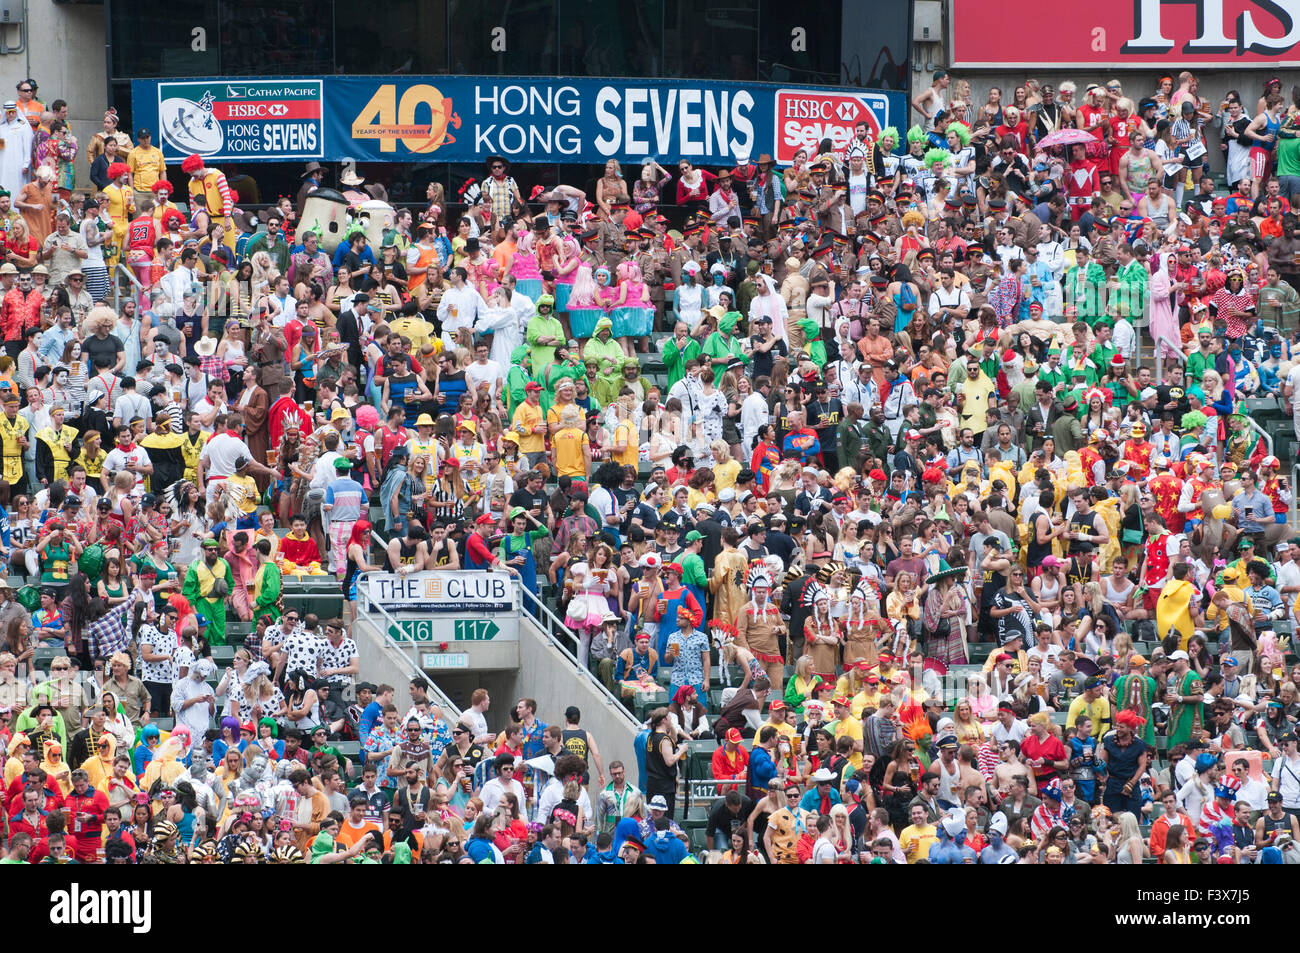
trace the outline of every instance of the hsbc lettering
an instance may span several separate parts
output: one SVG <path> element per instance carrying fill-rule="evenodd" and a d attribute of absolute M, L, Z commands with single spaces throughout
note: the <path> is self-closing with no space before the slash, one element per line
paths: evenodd
<path fill-rule="evenodd" d="M 1234 22 L 1237 35 L 1230 38 L 1225 32 L 1225 0 L 1134 0 L 1134 38 L 1124 44 L 1121 52 L 1126 55 L 1165 54 L 1175 51 L 1176 41 L 1167 37 L 1163 32 L 1162 15 L 1165 5 L 1194 8 L 1199 33 L 1183 44 L 1179 52 L 1188 56 L 1231 53 L 1239 55 L 1247 53 L 1269 56 L 1285 53 L 1300 43 L 1300 0 L 1252 0 Z M 1251 7 L 1266 15 L 1261 25 Z M 1271 28 L 1267 34 L 1261 26 Z M 1281 26 L 1280 36 L 1275 26 Z"/>

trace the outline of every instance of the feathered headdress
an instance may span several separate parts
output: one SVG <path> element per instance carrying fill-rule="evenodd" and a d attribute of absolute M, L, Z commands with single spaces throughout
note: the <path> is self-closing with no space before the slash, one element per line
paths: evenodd
<path fill-rule="evenodd" d="M 734 641 L 737 636 L 737 630 L 735 626 L 723 619 L 716 618 L 709 620 L 708 626 L 711 637 L 715 645 L 719 648 Z"/>
<path fill-rule="evenodd" d="M 843 572 L 846 568 L 844 563 L 832 560 L 817 568 L 816 573 L 816 579 L 823 585 L 828 585 L 833 577 L 838 572 Z"/>
<path fill-rule="evenodd" d="M 756 559 L 751 561 L 747 570 L 745 581 L 746 587 L 752 589 L 757 585 L 764 585 L 771 589 L 774 580 L 764 559 Z"/>
<path fill-rule="evenodd" d="M 473 205 L 477 203 L 481 195 L 481 187 L 474 178 L 469 178 L 458 191 L 460 196 L 462 197 L 467 205 Z"/>
<path fill-rule="evenodd" d="M 824 599 L 829 600 L 830 595 L 829 592 L 821 582 L 814 578 L 807 581 L 802 590 L 800 596 L 800 602 L 803 607 L 812 607 L 817 600 Z"/>

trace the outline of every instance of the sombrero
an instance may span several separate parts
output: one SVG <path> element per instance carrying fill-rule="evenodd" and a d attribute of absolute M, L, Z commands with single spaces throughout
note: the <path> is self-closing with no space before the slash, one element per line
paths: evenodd
<path fill-rule="evenodd" d="M 969 568 L 966 567 L 959 567 L 942 570 L 928 577 L 926 581 L 926 585 L 932 585 L 949 578 L 956 579 L 964 577 Z"/>

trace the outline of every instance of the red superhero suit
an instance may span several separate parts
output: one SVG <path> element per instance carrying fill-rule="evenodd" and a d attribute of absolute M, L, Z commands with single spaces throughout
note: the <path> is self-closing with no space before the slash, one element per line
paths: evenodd
<path fill-rule="evenodd" d="M 1067 201 L 1069 205 L 1072 221 L 1077 222 L 1090 207 L 1092 199 L 1100 193 L 1099 177 L 1096 163 L 1091 159 L 1071 161 L 1065 180 Z"/>

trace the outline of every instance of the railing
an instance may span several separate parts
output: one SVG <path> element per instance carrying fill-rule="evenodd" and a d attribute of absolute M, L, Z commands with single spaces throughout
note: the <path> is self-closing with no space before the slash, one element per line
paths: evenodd
<path fill-rule="evenodd" d="M 454 723 L 460 719 L 461 711 L 427 675 L 419 665 L 414 642 L 398 638 L 403 633 L 400 624 L 382 605 L 368 601 L 363 594 L 364 609 L 358 608 L 364 612 L 378 631 L 384 650 L 400 661 L 399 667 L 403 668 L 411 678 L 419 677 L 430 683 L 429 694 L 430 700 L 442 708 L 448 722 Z M 362 575 L 357 581 L 359 593 L 363 593 L 366 576 Z M 410 657 L 398 646 L 399 641 L 410 645 Z M 376 612 L 381 616 L 384 624 L 380 626 L 371 615 Z"/>
<path fill-rule="evenodd" d="M 574 637 L 571 631 L 541 600 L 520 598 L 521 613 L 533 621 L 556 649 L 570 662 L 577 673 L 591 684 L 602 697 L 608 707 L 634 731 L 640 730 L 641 725 L 626 707 L 586 666 L 581 664 L 576 656 L 569 648 L 567 642 Z M 533 612 L 534 607 L 540 612 Z M 563 633 L 563 637 L 556 633 Z"/>
<path fill-rule="evenodd" d="M 120 314 L 121 310 L 122 285 L 118 279 L 119 274 L 125 276 L 132 285 L 143 295 L 146 289 L 133 272 L 125 263 L 119 261 L 114 267 L 112 274 L 112 284 L 114 296 L 114 310 Z"/>

